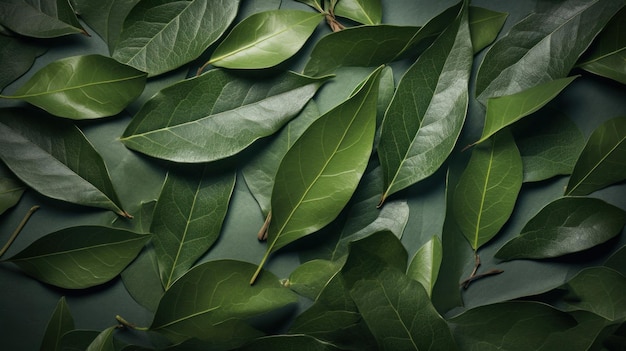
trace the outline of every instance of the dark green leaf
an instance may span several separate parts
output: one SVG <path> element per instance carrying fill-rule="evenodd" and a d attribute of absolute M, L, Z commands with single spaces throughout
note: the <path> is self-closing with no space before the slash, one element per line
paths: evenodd
<path fill-rule="evenodd" d="M 324 11 L 322 7 L 321 2 L 318 0 L 295 0 L 297 1 L 305 4 L 308 5 L 317 10 L 320 12 L 322 12 Z"/>
<path fill-rule="evenodd" d="M 17 265 L 28 274 L 41 281 L 59 287 L 71 289 L 79 289 L 102 284 L 116 277 L 137 255 L 149 239 L 150 235 L 139 235 L 128 231 L 104 227 L 88 226 L 82 226 L 63 229 L 38 239 L 26 248 L 7 260 Z"/>
<path fill-rule="evenodd" d="M 63 335 L 74 329 L 74 321 L 66 302 L 65 297 L 61 297 L 57 304 L 55 309 L 49 321 L 45 331 L 40 349 L 40 351 L 61 351 L 61 340 Z"/>
<path fill-rule="evenodd" d="M 321 13 L 293 10 L 273 10 L 254 14 L 237 24 L 215 50 L 210 58 L 209 63 L 215 66 L 236 69 L 256 69 L 272 67 L 293 56 L 304 44 L 324 17 Z"/>
<path fill-rule="evenodd" d="M 522 182 L 523 173 L 522 160 L 511 134 L 509 130 L 504 130 L 492 137 L 487 143 L 476 146 L 472 151 L 472 156 L 455 189 L 452 206 L 453 214 L 459 227 L 474 250 L 476 250 L 495 236 L 508 220 L 513 210 Z"/>
<path fill-rule="evenodd" d="M 606 267 L 591 267 L 581 271 L 564 286 L 568 291 L 565 301 L 572 309 L 580 309 L 590 311 L 611 321 L 623 321 L 626 317 L 626 296 L 624 293 L 626 290 L 626 277 L 614 270 Z"/>
<path fill-rule="evenodd" d="M 340 349 L 332 345 L 304 334 L 297 335 L 276 335 L 264 337 L 258 339 L 238 350 L 245 351 L 261 351 L 265 350 L 270 351 L 288 351 L 292 350 L 305 351 L 339 351 Z"/>
<path fill-rule="evenodd" d="M 85 330 L 73 330 L 63 335 L 61 342 L 61 351 L 82 351 L 86 350 L 93 341 L 97 338 L 100 333 L 99 331 Z"/>
<path fill-rule="evenodd" d="M 156 254 L 153 245 L 149 245 L 144 248 L 136 259 L 120 274 L 125 287 L 134 300 L 151 311 L 156 311 L 160 299 L 164 292 L 164 289 L 160 279 L 159 270 Z"/>
<path fill-rule="evenodd" d="M 164 349 L 164 351 L 220 351 L 231 350 L 246 344 L 255 339 L 264 336 L 263 333 L 249 326 L 246 322 L 239 319 L 231 319 L 217 325 L 208 325 L 202 326 L 202 330 L 197 333 L 202 334 L 201 339 L 195 338 L 189 339 Z M 180 339 L 185 338 L 185 336 L 175 336 Z"/>
<path fill-rule="evenodd" d="M 626 179 L 626 117 L 618 117 L 607 121 L 598 127 L 589 138 L 577 161 L 567 186 L 565 194 L 569 196 L 585 195 L 615 183 Z"/>
<path fill-rule="evenodd" d="M 119 63 L 112 59 L 101 55 L 85 55 L 61 59 L 46 66 L 40 70 L 15 92 L 14 96 L 5 96 L 6 98 L 21 99 L 41 108 L 57 116 L 75 119 L 90 119 L 115 115 L 120 112 L 140 95 L 144 88 L 146 80 L 146 74 Z"/>
<path fill-rule="evenodd" d="M 536 259 L 556 257 L 590 248 L 606 241 L 620 233 L 626 223 L 626 212 L 599 199 L 591 198 L 565 197 L 554 201 L 546 206 L 525 225 L 519 236 L 512 239 L 508 242 L 496 253 L 496 257 L 507 260 L 523 258 L 532 258 Z"/>
<path fill-rule="evenodd" d="M 17 38 L 0 35 L 0 63 L 1 61 L 3 66 L 0 72 L 0 91 L 16 79 L 29 70 L 35 60 L 35 58 L 43 53 L 45 49 L 25 40 L 21 40 Z"/>
<path fill-rule="evenodd" d="M 41 1 L 25 0 L 3 0 L 0 4 L 0 24 L 19 34 L 32 37 L 43 38 L 49 38 L 78 33 L 87 34 L 78 21 L 68 0 L 45 0 Z"/>
<path fill-rule="evenodd" d="M 306 262 L 299 266 L 290 274 L 288 282 L 288 287 L 296 292 L 300 295 L 304 296 L 312 300 L 316 300 L 319 295 L 339 271 L 343 262 L 331 261 L 319 259 Z"/>
<path fill-rule="evenodd" d="M 470 6 L 469 9 L 469 23 L 474 54 L 478 52 L 493 42 L 496 38 L 508 16 L 507 13 L 493 11 L 482 7 Z"/>
<path fill-rule="evenodd" d="M 23 194 L 27 187 L 15 177 L 4 165 L 5 164 L 0 164 L 0 214 L 4 213 L 8 209 L 12 207 L 18 203 Z"/>
<path fill-rule="evenodd" d="M 421 247 L 418 250 L 411 260 L 407 272 L 408 277 L 420 283 L 424 288 L 429 296 L 432 296 L 432 291 L 438 276 L 443 254 L 441 241 L 438 236 L 433 236 L 430 240 Z"/>
<path fill-rule="evenodd" d="M 180 82 L 162 90 L 146 103 L 129 124 L 121 139 L 127 147 L 151 156 L 178 162 L 207 162 L 229 157 L 239 152 L 260 138 L 273 134 L 302 109 L 326 78 L 314 79 L 292 73 L 288 73 L 261 82 L 238 77 L 223 70 L 215 69 L 195 78 Z"/>
<path fill-rule="evenodd" d="M 337 2 L 336 6 L 334 8 L 334 14 L 338 16 L 345 17 L 360 23 L 372 25 L 380 24 L 382 19 L 382 7 L 381 0 L 342 0 Z"/>
<path fill-rule="evenodd" d="M 626 276 L 626 246 L 623 246 L 619 249 L 608 258 L 604 264 L 604 266 L 611 268 Z"/>
<path fill-rule="evenodd" d="M 131 216 L 122 209 L 109 177 L 108 171 L 101 157 L 77 127 L 64 121 L 52 120 L 39 112 L 25 109 L 5 109 L 0 111 L 0 157 L 17 177 L 32 188 L 45 196 L 82 205 L 108 209 L 126 217 Z"/>
<path fill-rule="evenodd" d="M 146 0 L 138 3 L 130 12 L 124 22 L 122 31 L 112 56 L 115 59 L 145 72 L 152 76 L 167 72 L 183 65 L 197 58 L 224 33 L 235 17 L 239 4 L 239 0 L 219 0 L 215 1 L 203 0 L 170 1 L 166 0 Z"/>
<path fill-rule="evenodd" d="M 89 345 L 86 351 L 117 351 L 113 341 L 113 332 L 117 329 L 117 325 L 106 329 L 101 332 Z"/>
<path fill-rule="evenodd" d="M 433 174 L 441 165 L 452 150 L 461 131 L 467 110 L 468 98 L 468 84 L 472 61 L 472 51 L 466 10 L 464 6 L 456 19 L 416 61 L 402 78 L 383 122 L 378 152 L 385 179 L 385 184 L 381 200 L 381 204 L 391 195 Z"/>
<path fill-rule="evenodd" d="M 71 0 L 77 14 L 107 43 L 110 52 L 112 52 L 119 38 L 122 28 L 124 20 L 132 9 L 140 0 L 103 0 L 99 1 L 83 0 Z"/>

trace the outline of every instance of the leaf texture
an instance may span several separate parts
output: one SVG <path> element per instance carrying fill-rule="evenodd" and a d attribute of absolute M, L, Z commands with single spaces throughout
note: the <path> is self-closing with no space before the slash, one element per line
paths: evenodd
<path fill-rule="evenodd" d="M 420 283 L 428 294 L 428 296 L 432 296 L 432 291 L 438 276 L 443 254 L 442 245 L 441 241 L 438 236 L 433 236 L 430 240 L 420 247 L 413 257 L 407 269 L 407 276 Z"/>
<path fill-rule="evenodd" d="M 338 1 L 334 9 L 334 14 L 338 16 L 345 17 L 360 23 L 372 25 L 380 24 L 382 20 L 382 7 L 381 0 L 342 0 Z"/>
<path fill-rule="evenodd" d="M 66 301 L 65 297 L 61 297 L 58 302 L 54 311 L 46 327 L 41 346 L 39 351 L 61 351 L 61 339 L 64 334 L 74 329 L 74 321 Z"/>
<path fill-rule="evenodd" d="M 508 15 L 507 13 L 499 12 L 484 8 L 475 6 L 469 6 L 469 22 L 472 44 L 474 53 L 477 53 L 492 43 L 496 38 L 505 22 Z"/>
<path fill-rule="evenodd" d="M 623 293 L 626 288 L 626 277 L 611 268 L 603 267 L 589 267 L 581 271 L 566 283 L 564 287 L 568 292 L 564 299 L 569 308 L 587 310 L 611 321 L 623 321 L 626 317 L 626 297 Z"/>
<path fill-rule="evenodd" d="M 0 92 L 8 85 L 30 69 L 36 58 L 38 56 L 45 52 L 45 48 L 39 46 L 35 44 L 16 38 L 2 35 L 0 38 L 0 60 L 3 64 L 3 68 L 0 72 Z"/>
<path fill-rule="evenodd" d="M 140 0 L 105 0 L 101 1 L 79 0 L 71 0 L 77 14 L 107 43 L 110 52 L 112 53 L 121 33 L 124 20 L 132 9 Z"/>
<path fill-rule="evenodd" d="M 5 0 L 0 3 L 0 24 L 21 35 L 38 38 L 50 38 L 79 33 L 87 34 L 78 21 L 68 0 L 45 0 L 41 1 L 27 0 Z"/>
<path fill-rule="evenodd" d="M 27 187 L 21 182 L 2 164 L 0 164 L 0 214 L 4 213 L 8 209 L 12 207 L 18 203 L 23 194 Z"/>

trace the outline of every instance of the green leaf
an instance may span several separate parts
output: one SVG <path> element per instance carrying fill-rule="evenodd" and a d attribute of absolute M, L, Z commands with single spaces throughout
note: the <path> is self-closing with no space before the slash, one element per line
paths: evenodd
<path fill-rule="evenodd" d="M 35 241 L 26 248 L 7 260 L 17 265 L 26 273 L 43 282 L 59 287 L 70 289 L 80 289 L 102 284 L 116 277 L 137 255 L 149 239 L 150 235 L 139 235 L 128 231 L 104 227 L 90 226 L 82 226 L 63 229 L 47 235 Z"/>
<path fill-rule="evenodd" d="M 140 253 L 134 261 L 122 271 L 121 276 L 124 286 L 131 297 L 137 302 L 152 312 L 156 311 L 161 297 L 165 291 L 161 282 L 156 253 L 153 245 L 148 244 Z"/>
<path fill-rule="evenodd" d="M 40 70 L 15 92 L 14 96 L 2 96 L 6 98 L 22 99 L 49 112 L 54 115 L 74 119 L 89 119 L 110 116 L 117 114 L 140 95 L 144 88 L 146 80 L 146 75 L 130 67 L 121 64 L 107 57 L 93 54 L 66 58 L 51 63 Z"/>
<path fill-rule="evenodd" d="M 49 38 L 62 36 L 70 34 L 80 33 L 87 34 L 78 21 L 68 0 L 45 0 L 41 1 L 25 0 L 3 0 L 0 4 L 0 24 L 21 35 L 39 38 Z"/>
<path fill-rule="evenodd" d="M 267 235 L 268 245 L 266 253 L 260 265 L 259 270 L 272 252 L 302 237 L 317 231 L 335 219 L 353 194 L 364 172 L 371 153 L 375 130 L 376 118 L 376 108 L 381 67 L 368 77 L 358 92 L 346 101 L 317 119 L 292 146 L 284 157 L 277 171 L 271 202 L 272 216 Z"/>
<path fill-rule="evenodd" d="M 301 3 L 305 4 L 319 11 L 319 12 L 323 12 L 324 11 L 322 7 L 321 2 L 318 0 L 295 0 Z"/>
<path fill-rule="evenodd" d="M 40 349 L 40 351 L 61 351 L 61 340 L 63 335 L 74 329 L 74 321 L 66 302 L 65 297 L 61 297 L 57 304 L 55 309 L 49 321 L 44 334 Z"/>
<path fill-rule="evenodd" d="M 303 263 L 290 274 L 288 281 L 288 287 L 299 294 L 315 301 L 324 288 L 328 285 L 330 281 L 340 270 L 343 262 L 332 261 L 317 259 Z"/>
<path fill-rule="evenodd" d="M 323 14 L 296 10 L 271 10 L 251 15 L 236 25 L 228 35 L 214 51 L 208 63 L 216 66 L 234 69 L 256 69 L 272 67 L 277 65 L 294 55 L 304 44 L 311 35 L 323 18 Z"/>
<path fill-rule="evenodd" d="M 89 345 L 86 351 L 117 351 L 113 341 L 113 332 L 119 327 L 114 326 L 106 329 L 101 332 Z"/>
<path fill-rule="evenodd" d="M 238 347 L 248 343 L 257 338 L 264 336 L 265 334 L 251 327 L 244 321 L 237 319 L 231 319 L 217 325 L 209 325 L 203 326 L 202 332 L 202 339 L 194 338 L 185 340 L 163 350 L 164 351 L 219 351 L 239 349 Z M 184 338 L 184 336 L 178 336 L 178 338 Z"/>
<path fill-rule="evenodd" d="M 329 78 L 315 79 L 291 73 L 285 73 L 274 78 L 261 81 L 241 78 L 223 70 L 216 69 L 197 77 L 180 82 L 162 90 L 146 103 L 136 115 L 123 133 L 121 140 L 127 147 L 150 156 L 177 162 L 208 162 L 232 156 L 250 145 L 258 139 L 273 134 L 292 118 L 298 114 L 324 81 Z"/>
<path fill-rule="evenodd" d="M 132 9 L 140 0 L 107 0 L 101 1 L 79 0 L 71 0 L 76 12 L 107 44 L 110 52 L 112 52 L 120 36 L 124 20 Z"/>
<path fill-rule="evenodd" d="M 170 170 L 161 191 L 155 210 L 151 228 L 153 235 L 153 243 L 158 262 L 161 280 L 165 290 L 169 289 L 173 282 L 185 273 L 212 246 L 219 236 L 235 184 L 235 174 L 231 172 L 221 175 L 211 176 L 208 165 L 186 169 L 185 172 Z"/>
<path fill-rule="evenodd" d="M 44 196 L 82 205 L 102 208 L 113 211 L 125 217 L 131 217 L 121 207 L 110 179 L 108 171 L 101 157 L 77 127 L 62 120 L 52 120 L 39 112 L 25 109 L 2 109 L 0 115 L 0 157 L 19 179 Z"/>
<path fill-rule="evenodd" d="M 298 335 L 276 335 L 268 336 L 257 339 L 238 350 L 245 351 L 261 351 L 265 350 L 269 351 L 286 350 L 313 351 L 339 351 L 340 349 L 331 344 L 321 341 L 313 337 L 303 334 Z"/>
<path fill-rule="evenodd" d="M 468 85 L 472 61 L 472 52 L 469 29 L 467 21 L 467 11 L 464 6 L 456 19 L 417 60 L 408 70 L 400 81 L 396 92 L 383 121 L 378 153 L 385 177 L 385 183 L 381 200 L 381 204 L 391 195 L 433 174 L 447 158 L 455 144 L 464 122 L 468 104 Z"/>
<path fill-rule="evenodd" d="M 27 187 L 15 177 L 4 165 L 0 163 L 0 214 L 4 213 L 8 209 L 12 207 L 18 203 L 23 194 Z"/>
<path fill-rule="evenodd" d="M 611 268 L 626 276 L 626 246 L 623 246 L 615 252 L 605 261 L 604 266 Z"/>
<path fill-rule="evenodd" d="M 497 134 L 486 143 L 477 146 L 473 149 L 471 158 L 454 191 L 452 207 L 454 217 L 464 235 L 475 251 L 484 244 L 494 237 L 508 220 L 513 210 L 522 182 L 523 173 L 521 156 L 509 131 L 505 130 Z"/>
<path fill-rule="evenodd" d="M 624 321 L 626 318 L 626 295 L 623 294 L 626 289 L 626 277 L 614 270 L 606 267 L 591 267 L 581 271 L 566 283 L 565 288 L 568 292 L 564 298 L 569 307 L 575 309 L 580 309 L 592 312 L 611 321 Z"/>
<path fill-rule="evenodd" d="M 596 129 L 589 138 L 577 161 L 564 193 L 569 196 L 586 195 L 600 189 L 612 184 L 626 179 L 626 117 L 616 117 L 605 122 Z"/>
<path fill-rule="evenodd" d="M 337 2 L 336 6 L 334 8 L 334 14 L 337 16 L 348 18 L 359 23 L 373 25 L 380 24 L 382 20 L 382 7 L 381 0 L 342 0 Z"/>
<path fill-rule="evenodd" d="M 3 68 L 0 72 L 0 91 L 30 69 L 36 58 L 45 52 L 44 48 L 28 41 L 17 38 L 0 35 L 0 60 L 3 64 Z"/>
<path fill-rule="evenodd" d="M 610 19 L 623 5 L 623 0 L 600 1 L 596 0 L 583 3 L 567 1 L 550 3 L 548 7 L 530 15 L 512 27 L 508 34 L 493 44 L 483 59 L 476 77 L 476 97 L 484 105 L 488 98 L 514 94 L 546 82 L 566 77 L 580 56 Z M 573 39 L 572 33 L 577 33 Z"/>
<path fill-rule="evenodd" d="M 503 12 L 499 12 L 476 6 L 469 6 L 469 22 L 472 44 L 474 53 L 477 53 L 493 42 L 496 38 L 507 18 L 508 14 Z"/>
<path fill-rule="evenodd" d="M 539 259 L 544 258 L 556 257 L 590 248 L 607 241 L 620 233 L 626 223 L 626 212 L 597 198 L 564 197 L 556 200 L 541 209 L 524 227 L 519 236 L 510 240 L 496 253 L 496 257 L 506 260 L 525 258 Z"/>
<path fill-rule="evenodd" d="M 210 1 L 202 0 L 171 1 L 167 0 L 146 0 L 138 3 L 130 12 L 124 21 L 123 28 L 112 56 L 115 59 L 153 76 L 173 70 L 197 58 L 212 44 L 219 39 L 233 21 L 237 12 L 239 1 L 225 0 Z"/>
<path fill-rule="evenodd" d="M 432 291 L 438 276 L 442 260 L 443 253 L 441 240 L 437 236 L 433 236 L 430 240 L 420 247 L 411 260 L 407 272 L 408 277 L 418 282 L 423 286 L 429 297 L 432 295 Z"/>
<path fill-rule="evenodd" d="M 65 351 L 82 351 L 86 350 L 93 341 L 100 335 L 100 331 L 84 330 L 73 330 L 65 334 L 64 334 L 61 340 L 61 346 L 60 350 Z"/>
<path fill-rule="evenodd" d="M 577 76 L 559 79 L 540 84 L 533 87 L 511 95 L 489 98 L 487 101 L 487 108 L 484 127 L 481 138 L 475 144 L 483 142 L 500 130 L 535 112 L 553 99 L 573 81 Z"/>

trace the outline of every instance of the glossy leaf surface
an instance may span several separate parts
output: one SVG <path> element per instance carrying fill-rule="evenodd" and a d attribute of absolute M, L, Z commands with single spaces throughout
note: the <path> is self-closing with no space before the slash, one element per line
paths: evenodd
<path fill-rule="evenodd" d="M 300 112 L 325 79 L 314 79 L 290 73 L 263 81 L 239 78 L 225 71 L 216 69 L 199 76 L 173 85 L 162 90 L 144 105 L 125 130 L 121 140 L 127 147 L 151 156 L 177 162 L 207 162 L 229 157 L 239 152 L 260 138 L 274 133 Z"/>
<path fill-rule="evenodd" d="M 590 267 L 579 272 L 576 276 L 569 280 L 565 287 L 568 292 L 565 297 L 565 301 L 570 308 L 590 311 L 611 321 L 623 321 L 626 316 L 626 297 L 623 293 L 626 289 L 626 277 L 614 270 L 606 267 Z"/>
<path fill-rule="evenodd" d="M 12 207 L 17 204 L 25 190 L 26 190 L 26 186 L 15 177 L 4 165 L 0 165 L 0 214 L 4 213 L 8 209 Z"/>
<path fill-rule="evenodd" d="M 63 121 L 52 121 L 49 117 L 34 111 L 23 109 L 5 109 L 0 111 L 0 157 L 18 178 L 35 190 L 48 197 L 87 206 L 97 207 L 110 210 L 126 217 L 130 216 L 120 206 L 107 169 L 101 157 L 77 127 Z"/>
<path fill-rule="evenodd" d="M 495 40 L 503 25 L 508 15 L 507 13 L 499 12 L 476 6 L 469 6 L 469 23 L 474 54 L 478 52 L 489 45 Z"/>
<path fill-rule="evenodd" d="M 561 256 L 567 254 L 584 250 L 602 243 L 619 234 L 626 223 L 626 211 L 598 199 L 577 197 L 566 197 L 554 201 L 546 206 L 525 225 L 519 236 L 512 239 L 508 242 L 496 253 L 496 257 L 507 260 L 522 258 L 533 258 L 537 259 Z"/>
<path fill-rule="evenodd" d="M 117 325 L 106 329 L 101 332 L 89 345 L 85 351 L 115 351 L 116 349 L 113 339 L 113 332 L 117 329 Z"/>
<path fill-rule="evenodd" d="M 5 88 L 8 84 L 12 82 L 30 69 L 36 57 L 42 54 L 46 50 L 42 47 L 39 47 L 32 43 L 12 37 L 0 35 L 0 60 L 3 64 L 3 68 L 0 72 L 0 91 Z"/>
<path fill-rule="evenodd" d="M 152 76 L 167 72 L 183 65 L 197 58 L 224 33 L 233 20 L 237 12 L 239 0 L 190 0 L 184 1 L 148 0 L 139 2 L 130 12 L 124 21 L 123 28 L 112 56 L 114 59 L 148 73 Z"/>
<path fill-rule="evenodd" d="M 40 70 L 14 93 L 10 98 L 22 99 L 45 110 L 54 115 L 74 119 L 87 119 L 111 116 L 120 112 L 140 95 L 144 88 L 146 80 L 146 74 L 121 64 L 110 58 L 99 55 L 85 55 L 62 59 L 48 65 Z"/>
<path fill-rule="evenodd" d="M 74 329 L 74 321 L 66 301 L 65 297 L 61 297 L 57 304 L 55 309 L 49 321 L 45 331 L 40 349 L 42 351 L 61 351 L 61 339 L 64 334 Z"/>
<path fill-rule="evenodd" d="M 438 276 L 443 254 L 442 245 L 441 241 L 438 236 L 434 236 L 421 247 L 420 247 L 413 257 L 407 269 L 407 276 L 412 279 L 418 282 L 423 286 L 429 297 L 432 295 L 432 291 Z"/>
<path fill-rule="evenodd" d="M 468 85 L 472 59 L 472 50 L 466 11 L 465 7 L 455 20 L 418 59 L 402 78 L 383 122 L 378 152 L 385 179 L 384 190 L 381 199 L 381 204 L 391 195 L 429 176 L 439 168 L 452 150 L 461 131 L 467 110 L 468 98 Z"/>
<path fill-rule="evenodd" d="M 381 0 L 342 0 L 337 2 L 336 6 L 334 8 L 334 14 L 338 16 L 347 18 L 363 24 L 375 25 L 381 23 L 382 19 L 382 7 Z"/>
<path fill-rule="evenodd" d="M 119 38 L 122 28 L 124 20 L 131 10 L 140 0 L 105 0 L 101 1 L 79 0 L 72 0 L 72 3 L 78 15 L 107 43 L 110 52 L 112 52 Z"/>
<path fill-rule="evenodd" d="M 25 0 L 5 0 L 0 3 L 0 24 L 21 35 L 39 38 L 49 38 L 78 33 L 86 33 L 78 21 L 68 0 L 45 0 L 41 1 Z"/>
<path fill-rule="evenodd" d="M 598 127 L 589 138 L 577 161 L 564 194 L 569 196 L 586 195 L 612 184 L 626 179 L 626 117 L 618 117 L 607 121 Z"/>
<path fill-rule="evenodd" d="M 472 156 L 455 189 L 452 207 L 455 219 L 472 248 L 476 250 L 496 235 L 509 218 L 513 210 L 522 182 L 523 173 L 521 156 L 509 131 L 505 130 L 497 134 L 487 143 L 475 147 L 472 151 Z"/>
<path fill-rule="evenodd" d="M 149 239 L 150 235 L 139 235 L 128 231 L 96 226 L 84 226 L 63 229 L 40 238 L 23 250 L 7 260 L 17 265 L 26 273 L 43 282 L 59 287 L 70 289 L 80 289 L 105 283 L 118 275 L 137 255 Z"/>
<path fill-rule="evenodd" d="M 342 262 L 324 260 L 320 259 L 316 259 L 304 263 L 299 266 L 290 274 L 288 282 L 289 288 L 301 295 L 306 297 L 312 300 L 316 300 L 318 296 L 340 270 Z"/>
<path fill-rule="evenodd" d="M 222 67 L 234 69 L 256 69 L 272 67 L 293 56 L 304 44 L 324 17 L 322 14 L 312 12 L 295 10 L 272 10 L 252 15 L 248 17 L 234 27 L 228 35 L 214 51 L 209 61 L 212 65 Z"/>

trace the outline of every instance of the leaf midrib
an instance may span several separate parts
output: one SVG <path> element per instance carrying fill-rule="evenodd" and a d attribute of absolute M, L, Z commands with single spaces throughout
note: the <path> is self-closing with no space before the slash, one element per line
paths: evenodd
<path fill-rule="evenodd" d="M 491 172 L 493 163 L 495 146 L 495 139 L 491 147 L 488 165 L 484 183 L 483 188 L 481 193 L 481 197 L 478 214 L 477 215 L 477 219 L 475 228 L 474 235 L 473 247 L 475 251 L 478 249 L 478 244 L 483 210 L 485 204 L 485 200 Z"/>
<path fill-rule="evenodd" d="M 79 247 L 80 248 L 71 249 L 32 256 L 21 258 L 13 259 L 9 259 L 10 262 L 25 261 L 39 259 L 48 258 L 60 255 L 69 255 L 83 251 L 89 251 L 97 249 L 104 247 L 110 247 L 130 243 L 136 241 L 146 240 L 144 237 L 138 237 L 119 241 L 104 243 L 96 245 Z"/>
<path fill-rule="evenodd" d="M 0 95 L 0 97 L 4 98 L 13 99 L 21 99 L 61 93 L 86 88 L 93 86 L 109 84 L 117 83 L 127 81 L 134 80 L 142 77 L 146 75 L 143 73 L 138 75 L 128 77 L 109 80 L 105 80 L 96 82 L 92 82 L 75 86 L 54 90 L 45 91 L 37 93 L 31 94 L 22 95 L 6 96 Z"/>

